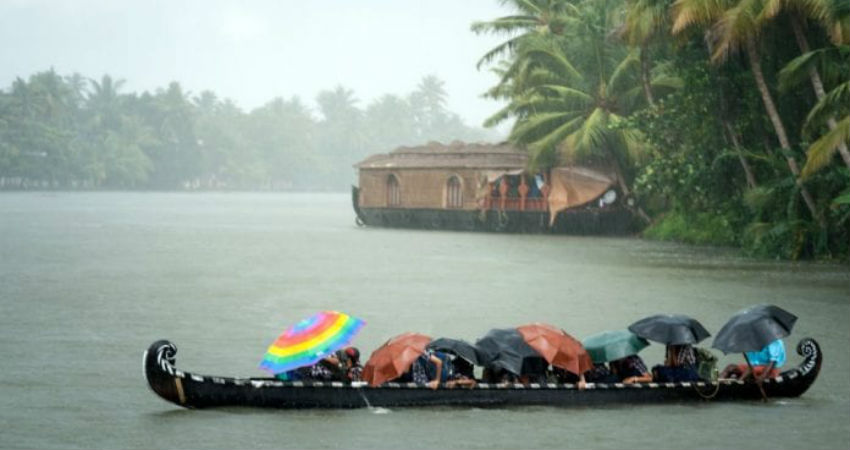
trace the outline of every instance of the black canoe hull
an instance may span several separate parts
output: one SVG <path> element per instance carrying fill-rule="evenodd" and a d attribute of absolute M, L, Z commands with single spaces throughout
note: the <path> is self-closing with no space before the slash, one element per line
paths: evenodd
<path fill-rule="evenodd" d="M 545 405 L 566 407 L 620 404 L 645 404 L 671 402 L 704 401 L 756 400 L 762 397 L 757 385 L 730 380 L 717 383 L 650 383 L 633 385 L 611 384 L 590 385 L 585 391 L 569 384 L 517 385 L 480 384 L 474 388 L 440 389 L 432 390 L 422 385 L 389 383 L 379 387 L 325 382 L 285 382 L 270 378 L 233 378 L 197 375 L 175 369 L 176 346 L 168 341 L 161 340 L 152 344 L 145 353 L 144 368 L 149 385 L 155 393 L 167 401 L 188 408 L 238 406 L 295 409 L 312 408 L 343 408 L 437 406 L 494 407 L 518 405 Z M 803 394 L 817 378 L 822 362 L 820 347 L 813 339 L 807 338 L 800 341 L 796 350 L 805 358 L 801 364 L 764 383 L 764 389 L 768 397 L 797 397 Z"/>

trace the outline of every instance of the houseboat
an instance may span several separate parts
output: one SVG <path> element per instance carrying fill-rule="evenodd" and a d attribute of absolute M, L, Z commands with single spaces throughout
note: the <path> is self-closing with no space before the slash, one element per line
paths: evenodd
<path fill-rule="evenodd" d="M 632 233 L 634 229 L 634 216 L 617 188 L 615 176 L 601 168 L 565 166 L 539 172 L 528 171 L 528 154 L 507 143 L 493 144 L 455 142 L 447 145 L 432 142 L 424 146 L 399 148 L 388 153 L 371 155 L 354 166 L 359 172 L 359 185 L 352 188 L 352 200 L 358 225 L 447 230 L 619 235 Z"/>

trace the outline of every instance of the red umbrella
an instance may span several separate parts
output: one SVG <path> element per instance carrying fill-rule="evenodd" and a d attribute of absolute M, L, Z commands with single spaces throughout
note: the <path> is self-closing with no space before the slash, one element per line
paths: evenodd
<path fill-rule="evenodd" d="M 580 375 L 593 367 L 591 358 L 581 343 L 566 332 L 553 326 L 542 323 L 534 323 L 517 327 L 517 329 L 527 344 L 539 353 L 550 364 L 575 374 Z"/>
<path fill-rule="evenodd" d="M 415 360 L 424 353 L 428 344 L 432 341 L 432 337 L 416 333 L 404 333 L 390 339 L 384 344 L 373 352 L 363 368 L 363 380 L 368 382 L 372 386 L 377 386 L 389 380 L 397 378 L 407 371 Z"/>

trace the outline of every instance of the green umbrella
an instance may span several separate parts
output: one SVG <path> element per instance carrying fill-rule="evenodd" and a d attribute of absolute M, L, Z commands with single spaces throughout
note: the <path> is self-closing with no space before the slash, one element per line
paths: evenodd
<path fill-rule="evenodd" d="M 607 331 L 592 335 L 584 339 L 582 343 L 594 362 L 595 363 L 612 361 L 636 354 L 641 350 L 649 345 L 648 341 L 627 330 L 619 330 L 617 331 Z"/>

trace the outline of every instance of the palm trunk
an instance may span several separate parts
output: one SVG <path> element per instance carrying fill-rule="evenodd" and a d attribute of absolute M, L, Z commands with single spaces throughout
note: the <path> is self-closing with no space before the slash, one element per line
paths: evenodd
<path fill-rule="evenodd" d="M 807 40 L 797 16 L 792 14 L 790 18 L 792 29 L 799 47 L 802 53 L 808 53 L 810 50 Z M 808 71 L 811 82 L 816 95 L 819 100 L 823 99 L 826 95 L 823 83 L 816 68 L 812 67 Z M 850 152 L 845 142 L 841 142 L 838 147 L 839 152 L 846 165 L 850 168 Z M 830 116 L 827 120 L 827 124 L 830 130 L 834 130 L 837 126 L 834 117 Z"/>
<path fill-rule="evenodd" d="M 754 175 L 747 161 L 739 144 L 735 131 L 727 119 L 722 119 L 722 123 L 726 130 L 733 146 L 735 149 L 741 165 L 745 173 L 747 184 L 750 189 L 755 189 L 757 186 Z"/>
<path fill-rule="evenodd" d="M 654 99 L 651 89 L 650 70 L 650 62 L 648 52 L 648 46 L 646 42 L 641 44 L 640 53 L 641 75 L 641 79 L 645 95 L 649 106 L 654 107 L 655 106 Z"/>
<path fill-rule="evenodd" d="M 800 193 L 812 216 L 822 228 L 826 228 L 826 224 L 824 218 L 818 212 L 814 201 L 808 190 L 802 182 L 800 178 L 800 173 L 798 165 L 791 152 L 791 146 L 784 127 L 766 83 L 761 67 L 754 39 L 752 36 L 748 36 L 746 40 L 747 53 L 756 83 L 769 117 L 772 123 L 784 154 L 789 168 L 795 179 L 795 181 L 800 190 Z"/>
<path fill-rule="evenodd" d="M 612 156 L 613 164 L 618 184 L 625 198 L 631 197 L 631 193 L 626 182 L 621 169 L 620 164 L 618 160 L 615 156 Z M 635 205 L 635 210 L 639 217 L 644 220 L 646 224 L 651 224 L 652 222 L 651 218 L 648 215 L 639 205 Z"/>
<path fill-rule="evenodd" d="M 718 115 L 718 119 L 721 123 L 728 137 L 728 142 L 731 143 L 736 152 L 741 166 L 745 174 L 748 187 L 753 190 L 757 185 L 754 175 L 743 153 L 743 151 L 739 143 L 737 134 L 730 122 L 728 118 L 730 113 L 728 106 L 724 89 L 722 84 L 718 84 L 718 90 L 720 105 L 720 110 Z"/>

